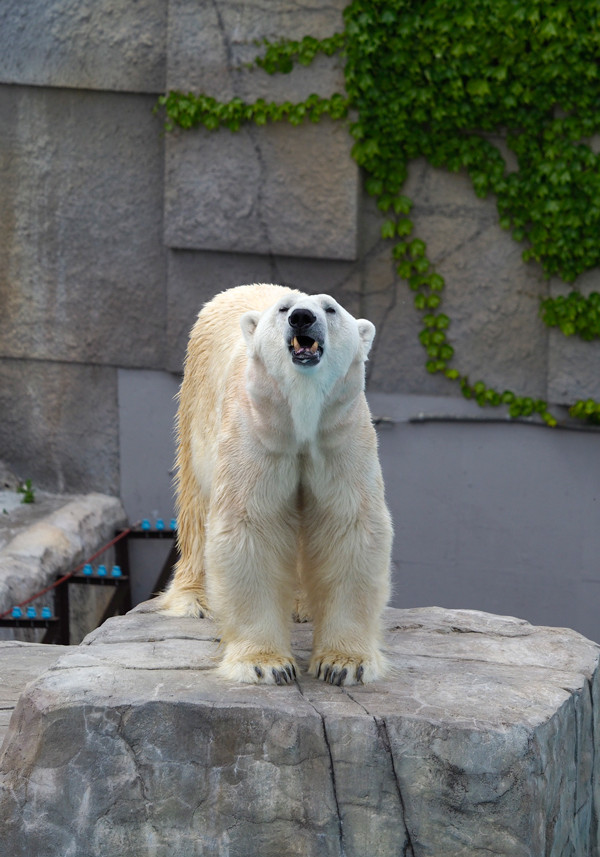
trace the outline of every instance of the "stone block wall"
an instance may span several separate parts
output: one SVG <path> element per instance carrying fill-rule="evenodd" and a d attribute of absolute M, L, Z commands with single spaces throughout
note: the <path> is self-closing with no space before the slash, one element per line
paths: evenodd
<path fill-rule="evenodd" d="M 364 193 L 360 174 L 350 156 L 351 139 L 344 122 L 246 127 L 237 134 L 199 130 L 164 134 L 162 118 L 151 112 L 158 95 L 171 88 L 206 92 L 216 97 L 299 99 L 314 91 L 326 96 L 344 87 L 340 59 L 319 57 L 312 66 L 274 77 L 243 67 L 256 53 L 255 39 L 330 35 L 341 29 L 344 0 L 326 4 L 251 0 L 204 3 L 193 0 L 76 0 L 5 0 L 0 13 L 0 447 L 13 468 L 46 489 L 119 493 L 118 369 L 180 373 L 188 332 L 200 305 L 219 290 L 244 282 L 274 281 L 333 294 L 353 312 L 373 319 L 379 331 L 368 369 L 372 393 L 461 396 L 457 386 L 424 370 L 425 355 L 417 339 L 421 324 L 408 288 L 395 274 L 389 243 L 380 238 L 381 216 Z M 456 348 L 455 366 L 496 386 L 562 403 L 581 395 L 600 395 L 600 345 L 572 342 L 547 329 L 538 318 L 539 298 L 565 287 L 544 279 L 539 267 L 521 262 L 521 247 L 500 229 L 494 200 L 477 200 L 466 175 L 450 175 L 419 162 L 412 164 L 406 192 L 414 201 L 415 234 L 427 240 L 431 256 L 447 281 L 444 309 L 453 320 L 448 336 Z M 584 291 L 600 287 L 598 273 L 585 276 Z"/>
<path fill-rule="evenodd" d="M 0 448 L 19 474 L 50 490 L 119 492 L 117 366 L 161 368 L 165 363 L 166 252 L 162 238 L 164 140 L 151 108 L 165 85 L 166 2 L 147 0 L 132 5 L 124 0 L 102 0 L 90 4 L 60 0 L 29 3 L 6 2 L 0 11 L 0 301 Z"/>

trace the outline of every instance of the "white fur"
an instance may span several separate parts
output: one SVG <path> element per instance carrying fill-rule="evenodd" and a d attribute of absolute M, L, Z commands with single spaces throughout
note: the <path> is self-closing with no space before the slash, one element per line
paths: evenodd
<path fill-rule="evenodd" d="M 202 310 L 190 338 L 178 417 L 178 490 L 180 559 L 171 588 L 161 596 L 161 607 L 172 614 L 214 615 L 221 627 L 224 651 L 219 673 L 230 680 L 270 683 L 284 681 L 295 666 L 290 647 L 290 619 L 298 590 L 316 625 L 310 672 L 348 684 L 375 679 L 385 674 L 385 661 L 379 649 L 380 616 L 389 594 L 390 517 L 385 504 L 375 436 L 364 394 L 364 365 L 376 330 L 368 320 L 356 320 L 328 295 L 308 296 L 276 286 L 242 286 L 220 294 Z M 313 313 L 323 355 L 316 366 L 296 365 L 290 354 L 289 314 L 298 307 Z"/>

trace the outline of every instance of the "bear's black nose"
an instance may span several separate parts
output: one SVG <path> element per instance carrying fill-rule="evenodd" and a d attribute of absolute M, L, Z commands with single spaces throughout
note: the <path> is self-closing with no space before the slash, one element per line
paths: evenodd
<path fill-rule="evenodd" d="M 296 308 L 291 313 L 288 319 L 288 322 L 291 327 L 296 330 L 301 330 L 310 327 L 317 319 L 315 314 L 311 310 L 304 308 Z"/>

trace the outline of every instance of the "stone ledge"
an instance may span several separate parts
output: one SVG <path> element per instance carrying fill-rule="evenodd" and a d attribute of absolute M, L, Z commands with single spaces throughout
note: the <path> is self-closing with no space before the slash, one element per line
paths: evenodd
<path fill-rule="evenodd" d="M 219 651 L 214 626 L 209 620 L 171 619 L 143 611 L 110 620 L 65 655 L 23 694 L 13 715 L 1 763 L 0 817 L 7 819 L 3 837 L 10 854 L 81 855 L 213 855 L 277 857 L 285 855 L 414 855 L 573 855 L 596 854 L 598 841 L 598 647 L 573 631 L 532 626 L 521 620 L 470 611 L 427 608 L 386 611 L 386 647 L 395 666 L 394 677 L 368 686 L 348 689 L 326 686 L 302 673 L 297 685 L 285 687 L 235 686 L 218 681 L 211 670 Z M 311 625 L 294 626 L 293 643 L 301 667 L 306 668 L 311 638 Z"/>
<path fill-rule="evenodd" d="M 42 495 L 40 509 L 46 513 L 40 518 L 36 503 L 29 506 L 27 513 L 20 509 L 15 509 L 0 521 L 0 545 L 3 531 L 10 536 L 0 551 L 0 613 L 22 601 L 53 581 L 58 574 L 69 572 L 95 550 L 113 537 L 115 530 L 126 523 L 126 515 L 119 498 L 95 493 L 77 496 Z"/>

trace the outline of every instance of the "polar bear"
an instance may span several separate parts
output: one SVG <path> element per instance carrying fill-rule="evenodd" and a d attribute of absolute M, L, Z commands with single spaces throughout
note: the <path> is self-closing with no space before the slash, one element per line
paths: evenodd
<path fill-rule="evenodd" d="M 386 673 L 386 661 L 380 649 L 381 613 L 388 600 L 392 525 L 386 504 L 374 430 L 364 392 L 365 363 L 376 330 L 370 321 L 354 318 L 329 295 L 309 296 L 295 290 L 268 284 L 235 287 L 217 295 L 201 311 L 190 335 L 177 417 L 177 501 L 180 556 L 171 586 L 159 597 L 158 608 L 171 615 L 213 616 L 222 634 L 223 657 L 217 671 L 224 678 L 242 682 L 280 684 L 296 679 L 296 665 L 290 648 L 291 614 L 308 612 L 314 622 L 314 644 L 308 672 L 334 685 L 372 682 Z"/>

